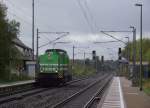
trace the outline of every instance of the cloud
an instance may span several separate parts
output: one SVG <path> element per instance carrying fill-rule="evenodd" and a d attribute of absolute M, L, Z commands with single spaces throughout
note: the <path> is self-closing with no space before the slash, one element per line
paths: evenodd
<path fill-rule="evenodd" d="M 90 42 L 96 41 L 96 40 L 101 38 L 97 35 L 91 34 L 73 34 L 69 35 L 67 39 L 73 42 L 85 43 Z"/>
<path fill-rule="evenodd" d="M 99 55 L 105 55 L 107 59 L 111 56 L 107 53 L 112 51 L 105 50 L 109 47 L 115 50 L 113 53 L 117 59 L 117 51 L 119 46 L 124 47 L 123 43 L 113 43 L 97 45 L 93 44 L 93 41 L 108 41 L 113 39 L 105 35 L 100 33 L 101 30 L 131 30 L 128 28 L 131 24 L 137 28 L 137 39 L 139 38 L 140 24 L 140 10 L 133 5 L 140 0 L 83 0 L 35 0 L 35 30 L 37 27 L 41 31 L 60 32 L 58 31 L 69 32 L 71 33 L 67 37 L 60 40 L 61 41 L 71 41 L 72 43 L 67 45 L 63 45 L 59 44 L 55 46 L 58 48 L 62 48 L 66 49 L 71 57 L 72 53 L 72 45 L 85 46 L 91 46 L 90 49 L 85 49 L 85 51 L 92 51 L 93 49 L 97 50 Z M 31 47 L 32 38 L 32 23 L 31 19 L 32 13 L 32 0 L 7 0 L 5 2 L 8 7 L 8 11 L 14 14 L 7 13 L 10 19 L 15 19 L 21 22 L 21 40 Z M 149 22 L 150 16 L 149 11 L 150 9 L 149 4 L 149 0 L 141 0 L 144 4 L 143 9 L 143 37 L 150 37 L 150 20 Z M 132 34 L 122 33 L 115 33 L 114 36 L 125 41 L 124 36 L 130 36 L 130 40 L 132 40 Z M 40 53 L 43 53 L 47 48 L 52 48 L 52 44 L 40 49 Z M 41 44 L 48 42 L 44 36 L 40 35 L 41 36 L 40 43 Z M 50 40 L 54 40 L 58 36 L 54 35 L 46 35 Z M 80 7 L 77 1 L 81 1 L 81 5 Z M 13 7 L 12 3 L 15 5 Z M 36 37 L 36 31 L 35 34 Z"/>

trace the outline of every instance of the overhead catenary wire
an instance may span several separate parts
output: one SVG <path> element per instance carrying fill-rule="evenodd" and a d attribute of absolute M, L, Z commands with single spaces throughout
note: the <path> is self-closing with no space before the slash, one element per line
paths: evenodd
<path fill-rule="evenodd" d="M 28 12 L 24 10 L 23 10 L 21 6 L 17 5 L 12 0 L 6 0 L 9 4 L 13 6 L 13 12 L 9 11 L 9 9 L 7 10 L 9 14 L 13 15 L 15 17 L 22 21 L 25 23 L 31 26 L 32 25 L 32 22 L 30 21 L 32 19 L 32 16 L 28 15 Z M 43 27 L 42 28 L 48 29 L 47 28 L 53 28 L 46 24 L 43 25 L 43 24 L 38 24 Z M 24 13 L 22 14 L 23 16 L 26 17 L 26 18 L 22 18 L 21 16 L 17 15 L 17 13 Z M 7 3 L 5 2 L 5 3 Z M 14 9 L 16 9 L 14 10 Z M 28 18 L 28 19 L 27 18 Z M 54 28 L 53 29 L 54 29 Z"/>
<path fill-rule="evenodd" d="M 53 40 L 48 42 L 49 43 L 44 44 L 38 47 L 40 48 L 48 45 L 51 44 L 56 41 L 60 39 L 65 36 L 67 35 L 65 34 L 61 36 L 56 38 L 56 39 Z"/>
<path fill-rule="evenodd" d="M 51 41 L 47 36 L 46 34 L 41 35 L 45 37 L 42 37 L 49 41 Z M 41 37 L 41 36 L 40 35 L 40 37 Z"/>
<path fill-rule="evenodd" d="M 12 11 L 7 11 L 8 13 L 12 15 L 12 16 L 17 18 L 19 20 L 26 24 L 27 24 L 30 28 L 32 24 L 33 23 L 29 21 L 24 19 L 23 18 L 19 16 L 14 13 L 10 12 Z M 45 26 L 40 24 L 41 26 L 47 29 L 47 28 L 51 28 L 49 27 L 45 27 Z"/>
<path fill-rule="evenodd" d="M 17 7 L 12 1 L 8 1 L 8 0 L 4 3 L 6 4 L 8 8 L 7 11 L 8 11 L 13 14 L 14 14 L 13 17 L 14 15 L 18 17 L 16 18 L 21 17 L 18 19 L 22 19 L 26 21 L 24 22 L 29 22 L 30 23 L 32 19 L 32 17 L 31 16 L 27 14 L 28 13 L 21 8 L 23 7 Z"/>
<path fill-rule="evenodd" d="M 22 7 L 15 4 L 15 3 L 12 2 L 12 0 L 4 0 L 6 1 L 13 6 L 13 8 L 16 8 L 16 10 L 15 10 L 17 12 L 23 13 L 23 14 L 25 17 L 29 17 L 31 19 L 33 18 L 30 15 L 28 15 L 28 12 L 23 9 L 22 8 Z M 17 11 L 16 10 L 17 10 Z"/>
<path fill-rule="evenodd" d="M 109 36 L 110 37 L 123 43 L 126 44 L 125 42 L 115 37 L 114 36 L 107 33 L 103 31 L 100 31 L 107 36 Z"/>
<path fill-rule="evenodd" d="M 117 42 L 121 42 L 119 41 L 105 41 L 101 42 L 103 41 L 99 42 L 101 41 L 97 41 L 92 43 L 110 43 Z"/>
<path fill-rule="evenodd" d="M 28 12 L 22 9 L 24 8 L 20 7 L 22 6 L 16 5 L 13 1 L 7 0 L 4 2 L 7 6 L 8 3 L 10 7 L 7 11 L 10 15 L 9 17 L 14 17 L 11 19 L 19 20 L 21 23 L 22 25 L 22 23 L 28 25 L 26 26 L 31 27 L 32 23 L 30 20 L 30 18 L 33 18 L 27 14 Z M 39 25 L 43 27 L 41 28 L 47 28 L 45 29 L 49 28 L 51 27 L 46 27 L 44 26 L 46 25 L 42 26 L 44 24 L 41 24 Z M 50 41 L 49 37 L 48 39 L 46 36 L 45 39 L 46 37 L 48 41 L 49 40 Z M 22 27 L 24 26 L 23 24 Z"/>
<path fill-rule="evenodd" d="M 20 17 L 19 15 L 16 15 L 16 13 L 20 12 L 19 13 L 27 13 L 24 11 L 24 12 L 22 12 L 23 11 L 21 7 L 16 7 L 16 5 L 12 1 L 9 1 L 9 0 L 4 0 L 7 1 L 5 2 L 6 5 L 6 2 L 8 2 L 9 4 L 12 5 L 13 7 L 12 9 L 13 9 L 13 13 L 12 10 L 10 11 L 10 9 L 7 10 L 8 13 L 11 14 L 13 17 L 15 17 L 24 23 L 31 26 L 32 25 L 31 22 L 29 20 L 25 20 L 25 18 Z M 28 16 L 28 19 L 29 17 L 32 17 L 28 15 L 24 15 L 25 17 Z M 16 8 L 16 10 L 14 10 L 14 8 Z M 17 10 L 17 11 L 16 10 Z M 22 11 L 21 10 L 22 10 Z"/>
<path fill-rule="evenodd" d="M 39 37 L 41 41 L 39 42 L 42 43 L 44 42 L 47 43 L 50 41 L 52 41 L 46 36 L 48 35 L 43 34 Z"/>
<path fill-rule="evenodd" d="M 89 15 L 90 19 L 89 17 L 89 22 L 91 25 L 93 31 L 93 33 L 95 29 L 94 28 L 94 24 L 93 26 L 94 22 L 93 24 L 94 21 L 93 16 L 87 4 L 87 1 L 84 1 L 85 12 L 87 13 L 87 18 Z"/>
<path fill-rule="evenodd" d="M 110 41 L 98 42 L 94 42 L 93 41 L 94 45 L 99 45 L 100 43 L 102 47 L 103 45 L 103 49 L 106 49 L 102 52 L 106 52 L 108 55 L 108 57 L 110 52 L 108 52 L 107 48 L 108 50 L 108 46 L 104 45 L 110 43 L 112 43 L 121 42 L 117 40 L 118 41 Z M 118 48 L 118 44 L 116 47 L 113 46 L 114 49 Z M 118 52 L 114 51 L 113 52 L 117 53 Z M 112 51 L 112 47 L 111 50 Z"/>
<path fill-rule="evenodd" d="M 22 21 L 26 24 L 30 26 L 32 25 L 31 22 L 30 22 L 26 20 L 25 20 L 19 16 L 9 11 L 7 11 L 7 12 L 17 18 Z"/>
<path fill-rule="evenodd" d="M 89 19 L 85 10 L 80 1 L 81 0 L 76 0 L 78 5 L 80 8 L 87 23 L 92 33 L 93 33 L 93 29 L 90 23 Z"/>
<path fill-rule="evenodd" d="M 99 27 L 97 25 L 93 15 L 88 5 L 87 1 L 84 2 L 86 9 L 87 7 L 87 12 L 88 12 L 91 18 L 91 20 L 94 22 L 91 24 L 95 24 L 94 25 L 97 31 L 98 29 L 99 31 Z"/>
<path fill-rule="evenodd" d="M 110 59 L 113 59 L 113 56 L 111 52 L 110 53 L 107 47 L 106 50 L 107 53 L 110 57 Z"/>

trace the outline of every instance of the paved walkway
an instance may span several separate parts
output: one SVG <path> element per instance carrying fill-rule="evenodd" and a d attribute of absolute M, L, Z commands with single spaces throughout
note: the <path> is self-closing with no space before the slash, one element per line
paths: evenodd
<path fill-rule="evenodd" d="M 98 108 L 125 108 L 124 103 L 123 97 L 122 90 L 119 77 L 114 77 L 111 85 L 110 86 L 108 92 L 107 90 L 107 94 L 105 98 L 103 103 L 98 106 Z"/>
<path fill-rule="evenodd" d="M 141 92 L 138 87 L 132 87 L 131 85 L 131 81 L 130 81 L 123 77 L 120 78 L 123 90 L 124 98 L 126 105 L 127 108 L 150 108 L 150 96 L 146 95 L 143 91 Z"/>
<path fill-rule="evenodd" d="M 105 93 L 105 98 L 100 103 L 97 108 L 150 108 L 150 96 L 146 95 L 143 91 L 139 91 L 139 88 L 137 87 L 132 87 L 131 85 L 131 81 L 130 81 L 123 77 L 114 77 L 112 82 L 106 94 Z"/>
<path fill-rule="evenodd" d="M 24 81 L 19 81 L 5 84 L 1 84 L 0 82 L 0 88 L 12 86 L 25 84 L 32 83 L 36 82 L 34 81 L 36 80 L 28 80 Z"/>

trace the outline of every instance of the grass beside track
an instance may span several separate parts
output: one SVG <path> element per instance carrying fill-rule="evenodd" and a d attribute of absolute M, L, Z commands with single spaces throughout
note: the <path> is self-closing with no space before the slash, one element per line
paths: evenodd
<path fill-rule="evenodd" d="M 150 96 L 150 79 L 146 79 L 142 82 L 144 82 L 143 86 L 144 90 L 144 92 Z"/>
<path fill-rule="evenodd" d="M 92 67 L 91 66 L 87 66 L 76 64 L 75 63 L 73 70 L 73 75 L 79 77 L 85 76 L 89 76 L 95 74 L 96 70 Z"/>

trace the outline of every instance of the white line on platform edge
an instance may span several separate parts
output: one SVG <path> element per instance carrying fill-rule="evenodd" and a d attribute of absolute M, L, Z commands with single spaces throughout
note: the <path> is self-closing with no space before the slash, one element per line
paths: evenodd
<path fill-rule="evenodd" d="M 120 98 L 121 108 L 125 108 L 125 105 L 123 96 L 122 92 L 124 92 L 122 90 L 120 78 L 118 76 L 119 88 Z"/>

